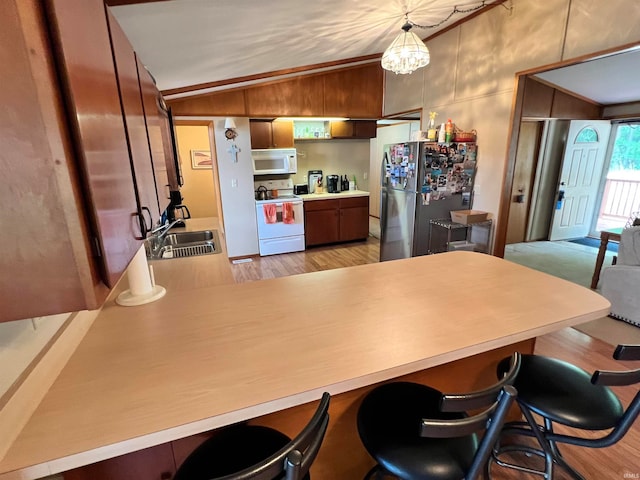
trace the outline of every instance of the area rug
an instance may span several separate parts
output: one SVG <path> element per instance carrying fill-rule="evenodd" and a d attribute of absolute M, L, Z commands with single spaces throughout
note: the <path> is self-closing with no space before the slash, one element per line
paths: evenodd
<path fill-rule="evenodd" d="M 600 239 L 589 237 L 580 238 L 571 240 L 568 240 L 569 242 L 591 247 L 598 248 L 600 247 Z M 607 251 L 618 253 L 618 243 L 616 242 L 609 241 L 607 247 Z"/>

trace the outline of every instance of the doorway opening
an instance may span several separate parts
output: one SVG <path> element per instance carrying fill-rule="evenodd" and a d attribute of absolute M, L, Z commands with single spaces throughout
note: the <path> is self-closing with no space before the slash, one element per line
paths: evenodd
<path fill-rule="evenodd" d="M 629 122 L 613 124 L 611 145 L 608 156 L 608 166 L 602 182 L 602 192 L 597 219 L 592 236 L 598 236 L 600 231 L 624 227 L 634 213 L 640 211 L 640 121 L 633 121 Z"/>

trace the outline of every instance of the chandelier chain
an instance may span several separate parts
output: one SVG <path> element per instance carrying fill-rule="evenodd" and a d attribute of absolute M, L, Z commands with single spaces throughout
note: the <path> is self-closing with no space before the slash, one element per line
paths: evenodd
<path fill-rule="evenodd" d="M 458 8 L 458 6 L 455 6 L 452 12 L 446 17 L 439 22 L 435 24 L 429 25 L 420 25 L 412 21 L 408 20 L 408 11 L 405 15 L 407 21 L 411 26 L 420 28 L 425 29 L 435 28 L 439 27 L 445 23 L 453 17 L 457 13 L 470 13 L 481 9 L 486 6 L 486 0 L 483 0 L 480 5 L 474 7 L 466 8 Z"/>

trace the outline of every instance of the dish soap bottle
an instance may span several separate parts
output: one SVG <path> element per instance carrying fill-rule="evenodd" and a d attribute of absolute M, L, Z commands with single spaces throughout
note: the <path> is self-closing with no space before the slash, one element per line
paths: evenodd
<path fill-rule="evenodd" d="M 436 141 L 436 137 L 435 118 L 438 114 L 435 112 L 429 112 L 429 120 L 427 134 L 427 140 L 430 141 Z"/>
<path fill-rule="evenodd" d="M 452 141 L 453 137 L 453 125 L 451 119 L 448 119 L 445 128 L 445 143 L 449 143 Z"/>

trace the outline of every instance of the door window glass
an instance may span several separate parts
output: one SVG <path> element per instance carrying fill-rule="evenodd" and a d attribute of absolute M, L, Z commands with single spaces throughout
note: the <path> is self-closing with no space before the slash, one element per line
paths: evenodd
<path fill-rule="evenodd" d="M 599 139 L 597 131 L 591 127 L 584 127 L 578 134 L 576 138 L 575 143 L 598 143 Z"/>

